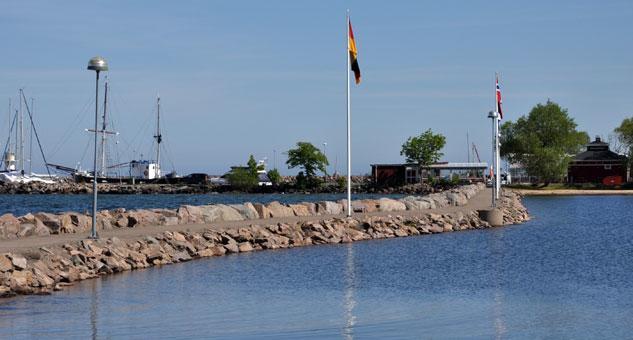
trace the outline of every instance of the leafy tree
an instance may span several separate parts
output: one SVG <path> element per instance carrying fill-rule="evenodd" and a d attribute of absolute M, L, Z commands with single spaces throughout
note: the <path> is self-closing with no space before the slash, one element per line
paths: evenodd
<path fill-rule="evenodd" d="M 619 141 L 625 149 L 628 157 L 633 156 L 633 118 L 627 118 L 622 121 L 619 127 L 614 130 L 617 136 Z"/>
<path fill-rule="evenodd" d="M 250 155 L 246 168 L 241 166 L 233 168 L 227 176 L 228 181 L 233 188 L 238 190 L 247 191 L 255 187 L 259 184 L 258 173 L 258 165 L 253 155 Z"/>
<path fill-rule="evenodd" d="M 311 182 L 315 178 L 317 169 L 327 175 L 326 168 L 329 164 L 326 156 L 317 148 L 312 144 L 308 142 L 298 142 L 296 148 L 288 150 L 287 155 L 288 155 L 288 159 L 286 163 L 290 169 L 297 167 L 302 169 L 307 180 Z"/>
<path fill-rule="evenodd" d="M 566 172 L 568 164 L 572 156 L 579 152 L 583 146 L 589 142 L 588 133 L 576 130 L 577 125 L 569 115 L 566 109 L 562 108 L 556 103 L 549 100 L 544 104 L 537 104 L 530 112 L 527 117 L 523 116 L 514 123 L 510 121 L 505 122 L 500 128 L 501 140 L 501 156 L 505 158 L 510 162 L 524 165 L 529 175 L 536 176 L 546 184 L 560 180 Z"/>
<path fill-rule="evenodd" d="M 337 176 L 336 178 L 336 182 L 338 190 L 340 191 L 344 191 L 347 187 L 347 178 L 343 176 Z"/>
<path fill-rule="evenodd" d="M 430 128 L 418 136 L 413 137 L 409 137 L 402 147 L 400 154 L 406 157 L 406 161 L 410 163 L 417 163 L 420 169 L 423 167 L 428 166 L 438 161 L 444 154 L 440 152 L 445 145 L 446 139 L 442 134 L 434 134 Z"/>
<path fill-rule="evenodd" d="M 252 154 L 251 154 L 247 163 L 248 169 L 251 175 L 257 177 L 258 166 L 257 162 Z"/>
<path fill-rule="evenodd" d="M 272 169 L 267 172 L 267 175 L 270 180 L 273 184 L 274 185 L 278 185 L 281 181 L 281 176 L 278 170 L 276 169 Z"/>
<path fill-rule="evenodd" d="M 633 165 L 631 159 L 633 156 L 633 118 L 625 118 L 619 126 L 614 131 L 621 146 L 625 151 L 625 153 L 628 159 L 629 167 Z M 617 153 L 620 150 L 616 150 Z"/>
<path fill-rule="evenodd" d="M 243 167 L 236 167 L 226 176 L 231 186 L 235 189 L 243 191 L 247 191 L 257 186 L 258 184 L 258 180 L 257 175 L 253 176 L 252 172 L 250 170 Z"/>

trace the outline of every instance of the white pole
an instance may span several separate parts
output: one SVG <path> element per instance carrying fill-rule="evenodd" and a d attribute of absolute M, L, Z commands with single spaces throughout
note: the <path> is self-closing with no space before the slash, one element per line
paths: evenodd
<path fill-rule="evenodd" d="M 491 118 L 490 116 L 492 125 L 491 124 L 492 139 L 492 143 L 491 147 L 492 151 L 491 168 L 494 175 L 496 176 L 495 170 L 495 166 L 494 165 L 496 160 L 495 151 L 495 142 L 496 140 L 494 134 L 495 136 L 495 119 L 496 121 L 495 114 L 496 109 L 495 111 L 491 112 L 492 117 Z M 490 180 L 492 184 L 491 196 L 492 198 L 492 208 L 496 207 L 496 191 L 495 187 L 496 185 L 496 181 L 494 177 L 493 176 Z"/>
<path fill-rule="evenodd" d="M 20 163 L 19 168 L 22 174 L 24 173 L 24 139 L 23 120 L 22 97 L 22 89 L 19 89 L 20 100 L 19 111 L 19 113 L 20 111 L 18 123 L 19 121 L 19 141 L 18 139 L 20 154 L 19 152 L 19 157 Z"/>
<path fill-rule="evenodd" d="M 346 18 L 346 29 L 347 33 L 345 50 L 346 54 L 347 66 L 346 72 L 347 76 L 346 84 L 347 98 L 347 216 L 350 217 L 352 213 L 351 210 L 351 142 L 351 113 L 350 90 L 350 70 L 349 39 L 349 24 L 349 10 L 348 8 Z"/>
<path fill-rule="evenodd" d="M 500 113 L 496 111 L 495 126 L 495 153 L 496 157 L 495 162 L 496 184 L 495 188 L 496 192 L 496 198 L 499 199 L 500 188 L 501 182 L 500 175 L 501 177 L 500 168 L 500 151 L 499 146 L 500 142 L 499 135 L 499 131 Z M 495 87 L 495 106 L 496 110 L 494 110 L 499 112 L 497 102 L 497 92 L 496 85 L 498 81 L 498 77 L 496 74 L 495 78 L 496 82 Z"/>

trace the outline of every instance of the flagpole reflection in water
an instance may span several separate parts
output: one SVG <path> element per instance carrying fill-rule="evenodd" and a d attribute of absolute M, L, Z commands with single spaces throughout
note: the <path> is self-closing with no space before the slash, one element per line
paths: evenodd
<path fill-rule="evenodd" d="M 504 294 L 502 288 L 502 257 L 504 256 L 503 241 L 505 230 L 501 229 L 495 229 L 492 239 L 493 272 L 494 287 L 493 300 L 493 317 L 494 323 L 495 339 L 502 339 L 506 338 L 507 329 L 503 315 Z"/>
<path fill-rule="evenodd" d="M 90 280 L 90 285 L 91 289 L 90 296 L 91 297 L 90 302 L 91 302 L 90 307 L 90 315 L 91 337 L 93 339 L 98 339 L 98 327 L 97 329 L 98 317 L 99 296 L 97 284 L 99 284 L 98 280 L 92 279 L 94 280 Z"/>
<path fill-rule="evenodd" d="M 345 286 L 344 303 L 345 325 L 343 332 L 345 339 L 352 340 L 354 337 L 353 331 L 356 323 L 356 318 L 353 313 L 356 305 L 355 294 L 356 278 L 354 258 L 353 243 L 347 243 L 347 249 L 345 271 Z"/>

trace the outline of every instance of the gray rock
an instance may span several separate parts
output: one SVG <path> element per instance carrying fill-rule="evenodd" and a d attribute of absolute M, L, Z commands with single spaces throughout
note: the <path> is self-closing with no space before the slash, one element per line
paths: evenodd
<path fill-rule="evenodd" d="M 247 202 L 248 203 L 241 204 L 237 204 L 229 205 L 236 210 L 246 219 L 258 219 L 259 217 L 259 213 L 251 203 Z"/>
<path fill-rule="evenodd" d="M 13 269 L 13 265 L 11 260 L 5 255 L 4 254 L 0 254 L 0 272 L 5 272 L 9 271 Z"/>
<path fill-rule="evenodd" d="M 27 260 L 23 256 L 15 254 L 11 254 L 11 260 L 14 267 L 19 270 L 23 270 L 27 268 Z"/>
<path fill-rule="evenodd" d="M 274 218 L 279 217 L 286 217 L 295 216 L 293 209 L 289 207 L 278 202 L 274 201 L 266 205 L 266 206 L 270 212 L 272 217 Z"/>
<path fill-rule="evenodd" d="M 386 198 L 381 198 L 377 201 L 379 201 L 380 206 L 379 210 L 382 211 L 386 212 L 397 211 L 405 211 L 407 206 L 403 203 L 392 199 Z"/>
<path fill-rule="evenodd" d="M 318 211 L 319 215 L 337 215 L 342 213 L 343 212 L 343 208 L 341 204 L 329 201 L 322 201 L 317 203 Z"/>

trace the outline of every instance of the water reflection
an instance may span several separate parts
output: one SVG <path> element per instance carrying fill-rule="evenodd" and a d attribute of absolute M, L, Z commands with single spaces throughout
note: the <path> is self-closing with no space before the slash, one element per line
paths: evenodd
<path fill-rule="evenodd" d="M 345 273 L 345 283 L 344 306 L 345 325 L 343 332 L 345 339 L 351 340 L 355 337 L 353 332 L 356 319 L 353 312 L 356 305 L 355 294 L 356 283 L 357 279 L 356 278 L 354 258 L 354 247 L 352 243 L 348 243 L 347 246 Z"/>
<path fill-rule="evenodd" d="M 100 280 L 93 279 L 89 280 L 90 288 L 90 296 L 91 300 L 90 311 L 90 322 L 92 339 L 97 339 L 98 337 L 97 324 L 98 318 L 99 295 L 97 286 Z"/>
<path fill-rule="evenodd" d="M 493 314 L 495 337 L 497 339 L 503 339 L 507 333 L 507 329 L 503 315 L 503 311 L 504 295 L 502 287 L 502 269 L 503 257 L 505 254 L 503 247 L 504 241 L 503 242 L 505 230 L 503 229 L 496 229 L 492 237 L 491 252 L 493 257 L 492 262 L 492 276 L 494 281 Z"/>

